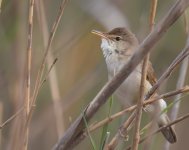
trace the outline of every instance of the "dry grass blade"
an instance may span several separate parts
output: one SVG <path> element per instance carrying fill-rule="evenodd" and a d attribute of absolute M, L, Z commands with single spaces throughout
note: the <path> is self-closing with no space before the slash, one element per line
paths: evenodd
<path fill-rule="evenodd" d="M 109 123 L 118 117 L 119 117 L 125 114 L 126 113 L 134 111 L 137 107 L 137 105 L 134 105 L 121 111 L 101 121 L 97 123 L 90 125 L 88 130 L 90 131 L 88 132 L 92 132 L 108 123 Z M 145 107 L 147 105 L 151 104 L 156 101 L 160 99 L 163 99 L 171 97 L 181 93 L 185 93 L 189 92 L 189 86 L 186 86 L 180 89 L 163 94 L 155 97 L 153 97 L 149 99 L 144 101 L 143 107 Z M 124 136 L 125 137 L 126 135 L 123 135 L 123 132 L 124 133 L 128 133 L 123 131 L 127 131 L 123 129 L 128 126 L 127 125 L 125 122 L 126 126 L 123 123 L 122 128 L 122 132 L 119 132 L 116 134 L 112 140 L 109 145 L 108 145 L 105 147 L 111 149 L 115 148 L 117 144 L 119 139 L 120 139 Z M 79 137 L 81 138 L 77 139 L 79 141 L 85 138 L 85 137 L 89 135 L 85 132 Z M 168 100 L 172 100 L 170 99 L 165 99 Z M 129 120 L 132 119 L 131 117 Z M 75 141 L 76 143 L 78 142 L 76 141 Z"/>
<path fill-rule="evenodd" d="M 45 67 L 46 60 L 50 49 L 52 44 L 52 42 L 54 38 L 54 36 L 58 27 L 59 23 L 64 11 L 66 5 L 68 1 L 69 0 L 63 0 L 60 6 L 59 12 L 52 27 L 48 41 L 47 48 L 46 48 L 42 62 L 38 72 L 36 81 L 33 94 L 32 98 L 31 105 L 34 105 L 36 100 L 36 98 L 38 94 L 40 86 L 42 80 L 43 74 Z"/>
<path fill-rule="evenodd" d="M 187 114 L 185 115 L 181 117 L 180 117 L 174 121 L 171 122 L 165 126 L 162 127 L 155 131 L 149 135 L 148 135 L 142 139 L 140 140 L 140 144 L 141 143 L 153 135 L 154 135 L 167 127 L 171 126 L 180 122 L 188 118 L 189 116 L 189 114 Z"/>
<path fill-rule="evenodd" d="M 155 19 L 157 7 L 158 0 L 152 0 L 152 1 L 150 9 L 150 16 L 149 20 L 150 32 L 153 30 L 155 23 Z M 145 84 L 143 80 L 146 80 L 147 75 L 146 75 L 148 63 L 150 57 L 150 53 L 149 53 L 144 60 L 143 65 L 142 75 L 141 84 L 141 97 L 140 97 L 141 99 L 144 98 L 145 94 L 144 96 L 144 84 Z M 135 136 L 138 136 L 134 138 L 136 138 L 136 142 L 134 143 L 132 143 L 136 145 L 139 143 L 140 137 L 140 130 L 138 125 L 137 135 Z M 147 142 L 145 146 L 144 144 L 145 149 L 147 150 L 150 144 L 149 144 L 150 142 L 150 140 L 148 144 Z M 153 121 L 151 128 L 153 128 L 155 124 L 155 121 Z M 155 118 L 157 117 L 155 116 L 154 116 Z M 137 149 L 138 149 L 138 147 L 137 145 Z M 156 112 L 156 109 L 155 110 Z"/>
<path fill-rule="evenodd" d="M 180 63 L 181 62 L 189 55 L 189 41 L 188 39 L 186 45 L 184 49 L 174 60 L 169 67 L 163 74 L 156 83 L 157 84 L 154 84 L 152 88 L 148 93 L 146 97 L 149 98 L 152 94 L 153 93 L 158 89 L 160 85 L 166 78 L 170 76 L 173 71 Z"/>
<path fill-rule="evenodd" d="M 150 13 L 149 26 L 150 24 L 150 31 L 152 31 L 154 27 L 155 23 L 155 19 L 157 7 L 158 0 L 153 0 L 152 3 Z"/>
<path fill-rule="evenodd" d="M 84 113 L 86 117 L 86 119 L 88 122 L 97 111 L 106 101 L 108 98 L 130 74 L 146 55 L 155 44 L 163 35 L 167 30 L 179 17 L 182 14 L 189 4 L 189 0 L 178 0 L 159 24 L 154 29 L 147 37 L 142 44 L 141 43 L 138 49 L 131 58 L 129 62 L 123 66 L 123 68 L 118 72 L 116 76 L 106 84 L 96 96 L 93 100 L 84 111 L 73 123 L 70 127 L 65 133 L 63 137 L 58 142 L 54 147 L 54 149 L 59 150 L 64 149 L 64 150 L 69 148 L 70 149 L 77 145 L 79 141 L 75 139 L 80 139 L 80 135 L 82 135 L 85 125 L 82 118 Z"/>
<path fill-rule="evenodd" d="M 27 52 L 27 56 L 26 60 L 27 62 L 26 79 L 26 86 L 25 90 L 26 88 L 24 99 L 25 97 L 25 126 L 23 132 L 24 136 L 24 140 L 23 147 L 24 145 L 23 149 L 27 150 L 28 144 L 29 128 L 27 122 L 30 110 L 30 99 L 31 83 L 31 68 L 32 52 L 32 40 L 33 32 L 32 34 L 33 30 L 33 14 L 34 0 L 29 0 L 29 8 L 28 25 L 28 39 Z"/>
<path fill-rule="evenodd" d="M 43 80 L 40 85 L 41 88 L 43 85 L 47 80 L 50 75 L 50 73 L 55 65 L 58 59 L 56 57 L 53 62 L 51 62 L 53 63 L 48 65 L 50 65 L 49 68 L 49 69 L 46 74 Z"/>
<path fill-rule="evenodd" d="M 0 14 L 1 12 L 2 0 L 0 0 Z"/>
<path fill-rule="evenodd" d="M 0 125 L 0 130 L 14 119 L 19 115 L 21 114 L 21 113 L 24 109 L 24 107 L 21 108 L 13 115 L 3 123 Z"/>
<path fill-rule="evenodd" d="M 49 81 L 52 98 L 54 108 L 54 112 L 56 120 L 56 126 L 58 138 L 60 138 L 62 134 L 64 131 L 64 123 L 63 119 L 64 119 L 63 115 L 62 111 L 63 112 L 61 105 L 61 98 L 59 90 L 58 85 L 57 73 L 55 64 L 58 59 L 56 57 L 54 60 L 54 57 L 51 51 L 50 50 L 47 59 L 48 72 L 46 74 L 43 81 L 41 82 L 39 90 L 41 88 L 44 83 L 47 79 L 49 76 Z M 37 4 L 37 9 L 38 19 L 40 23 L 40 27 L 42 32 L 44 48 L 47 46 L 48 42 L 49 33 L 48 30 L 47 21 L 44 8 L 44 4 L 43 1 L 38 1 Z M 51 73 L 51 74 L 48 73 L 52 72 Z"/>
<path fill-rule="evenodd" d="M 133 144 L 132 146 L 133 150 L 137 150 L 138 149 L 138 145 L 140 138 L 140 124 L 142 116 L 143 100 L 144 102 L 145 92 L 145 85 L 147 74 L 147 69 L 149 57 L 149 54 L 147 54 L 147 55 L 144 59 L 142 67 L 141 85 L 140 86 L 140 98 L 138 99 L 136 113 L 136 118 L 134 131 Z"/>
<path fill-rule="evenodd" d="M 33 110 L 35 103 L 40 87 L 42 80 L 43 74 L 45 67 L 46 60 L 48 55 L 48 53 L 50 49 L 52 42 L 54 38 L 55 33 L 59 24 L 59 23 L 64 11 L 64 9 L 68 1 L 69 0 L 63 0 L 60 7 L 59 14 L 58 12 L 57 18 L 56 18 L 52 28 L 48 42 L 47 48 L 46 48 L 44 56 L 40 67 L 38 72 L 37 77 L 35 84 L 34 90 L 30 103 L 30 109 L 28 117 L 26 124 L 27 125 L 28 125 L 31 119 Z"/>
<path fill-rule="evenodd" d="M 188 65 L 189 61 L 189 57 L 187 57 L 182 63 L 180 70 L 179 77 L 177 83 L 177 89 L 178 89 L 184 85 L 185 84 L 185 80 L 187 73 Z M 176 103 L 173 107 L 171 111 L 170 119 L 173 120 L 175 120 L 177 116 L 180 106 L 180 102 Z M 189 41 L 189 37 L 188 28 L 189 28 L 188 19 L 186 15 L 186 11 L 184 14 L 185 26 L 185 30 L 186 34 L 188 37 L 187 41 L 188 39 Z M 174 101 L 176 102 L 177 100 L 181 98 L 182 95 L 180 94 L 178 95 L 177 95 Z"/>
<path fill-rule="evenodd" d="M 165 94 L 163 94 L 159 96 L 153 97 L 148 100 L 144 102 L 144 105 L 148 105 L 152 103 L 152 102 L 157 100 L 160 99 L 168 98 L 169 97 L 180 94 L 181 93 L 185 93 L 189 91 L 189 86 L 186 86 L 182 88 L 171 92 L 169 92 Z"/>
<path fill-rule="evenodd" d="M 143 62 L 142 69 L 141 85 L 140 86 L 140 98 L 138 99 L 137 106 L 136 115 L 135 128 L 133 140 L 133 147 L 132 145 L 133 150 L 137 150 L 138 149 L 138 145 L 140 138 L 140 125 L 142 114 L 143 103 L 145 95 L 145 85 L 147 73 L 147 69 L 149 57 L 149 54 L 147 54 L 147 56 L 145 58 Z"/>
<path fill-rule="evenodd" d="M 3 104 L 0 100 L 0 125 L 2 123 L 3 113 Z M 2 131 L 0 129 L 0 150 L 2 147 Z"/>
<path fill-rule="evenodd" d="M 104 120 L 98 122 L 90 125 L 89 128 L 89 132 L 91 132 L 111 122 L 117 118 L 129 112 L 131 112 L 136 109 L 137 105 L 134 105 L 121 111 L 113 115 L 109 116 L 109 117 L 104 119 Z M 143 105 L 144 106 L 148 104 L 150 104 L 160 99 L 165 98 L 171 97 L 181 93 L 183 94 L 187 92 L 189 92 L 189 87 L 187 86 L 186 86 L 182 88 L 174 91 L 169 92 L 165 94 L 159 95 L 161 96 L 154 97 L 145 101 Z"/>
<path fill-rule="evenodd" d="M 89 132 L 92 132 L 101 127 L 111 122 L 117 118 L 129 112 L 131 112 L 136 109 L 137 105 L 134 105 L 121 111 L 113 115 L 109 116 L 109 117 L 104 119 L 104 120 L 98 122 L 90 125 L 89 128 Z M 160 99 L 165 98 L 171 97 L 181 93 L 185 93 L 189 92 L 189 87 L 187 86 L 186 86 L 182 88 L 177 90 L 166 93 L 159 96 L 154 97 L 149 99 L 144 102 L 143 106 L 148 105 Z M 85 137 L 87 134 L 84 133 Z"/>
<path fill-rule="evenodd" d="M 90 126 L 89 127 L 89 132 L 93 132 L 94 131 L 100 127 L 101 127 L 117 118 L 118 117 L 119 117 L 125 114 L 126 113 L 133 111 L 136 109 L 137 105 L 134 105 L 130 107 L 125 109 L 124 110 L 117 113 L 97 123 L 93 124 Z M 176 95 L 181 93 L 185 93 L 189 92 L 189 86 L 186 86 L 180 89 L 163 94 L 149 99 L 145 101 L 144 102 L 143 106 L 145 107 L 147 105 L 151 104 L 156 101 L 160 99 L 168 98 Z M 120 137 L 120 132 L 117 133 L 119 134 L 116 134 L 112 140 L 111 145 L 109 145 L 109 148 L 111 148 L 115 147 L 118 141 L 118 139 L 122 138 L 124 136 L 121 136 Z M 88 134 L 85 132 L 79 137 L 81 138 L 77 139 L 79 141 L 85 138 Z M 124 131 L 122 133 L 121 131 L 122 135 L 123 135 Z M 125 125 L 121 126 L 124 127 L 124 126 Z M 171 99 L 166 99 L 169 100 Z M 107 145 L 106 147 L 108 147 Z"/>
<path fill-rule="evenodd" d="M 107 148 L 110 150 L 111 150 L 115 149 L 118 144 L 119 139 L 121 139 L 121 137 L 125 137 L 127 136 L 128 128 L 131 123 L 134 119 L 136 114 L 136 112 L 133 112 L 133 113 L 128 119 L 120 128 L 119 132 L 116 133 L 116 134 L 108 145 Z M 183 88 L 182 89 L 167 93 L 160 96 L 154 97 L 153 99 L 147 100 L 145 101 L 143 105 L 146 106 L 148 104 L 150 104 L 162 98 L 167 98 L 165 97 L 173 96 L 173 95 L 185 92 L 188 92 L 189 91 L 189 87 L 187 86 Z M 130 111 L 134 111 L 132 110 L 137 109 L 138 105 L 135 105 L 130 107 L 124 110 L 126 111 L 123 113 Z M 139 133 L 140 135 L 140 130 Z M 93 128 L 94 130 L 94 127 Z"/>
<path fill-rule="evenodd" d="M 187 57 L 182 63 L 180 70 L 178 79 L 176 87 L 178 88 L 176 89 L 178 89 L 184 85 L 185 84 L 185 80 L 187 75 L 187 71 L 189 62 L 189 57 Z M 170 112 L 170 120 L 175 120 L 177 117 L 180 107 L 180 100 L 179 102 L 177 101 L 181 98 L 182 94 L 179 94 L 175 97 L 174 101 L 175 105 L 173 107 Z M 187 17 L 187 12 L 186 14 L 187 9 L 184 14 L 184 20 L 185 28 L 185 32 L 188 37 L 189 40 L 189 34 L 188 30 L 189 26 L 189 21 L 188 23 L 189 19 Z M 165 150 L 169 150 L 170 148 L 170 143 L 168 142 L 166 142 L 164 148 L 165 146 Z"/>
<path fill-rule="evenodd" d="M 189 10 L 187 9 L 184 13 L 184 17 L 185 31 L 186 35 L 189 35 L 189 18 L 188 20 L 189 14 Z"/>
<path fill-rule="evenodd" d="M 163 126 L 152 133 L 148 135 L 142 139 L 141 139 L 139 143 L 142 143 L 143 142 L 154 135 L 158 133 L 164 129 L 178 123 L 188 118 L 189 118 L 189 113 L 185 115 L 180 117 L 174 121 L 171 122 L 165 126 Z M 129 147 L 125 150 L 131 150 L 131 147 Z"/>

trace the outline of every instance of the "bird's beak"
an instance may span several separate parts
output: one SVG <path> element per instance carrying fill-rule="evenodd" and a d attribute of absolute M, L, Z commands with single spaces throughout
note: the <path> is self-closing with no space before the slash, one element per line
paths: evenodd
<path fill-rule="evenodd" d="M 102 31 L 92 30 L 91 33 L 95 34 L 103 38 L 108 39 L 109 39 L 107 33 L 101 32 Z"/>

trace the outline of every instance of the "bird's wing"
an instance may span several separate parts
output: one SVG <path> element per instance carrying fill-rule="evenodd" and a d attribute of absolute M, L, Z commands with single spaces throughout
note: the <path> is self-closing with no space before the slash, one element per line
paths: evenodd
<path fill-rule="evenodd" d="M 151 83 L 149 84 L 154 85 L 157 81 L 154 70 L 150 61 L 148 62 L 147 75 L 147 80 Z"/>

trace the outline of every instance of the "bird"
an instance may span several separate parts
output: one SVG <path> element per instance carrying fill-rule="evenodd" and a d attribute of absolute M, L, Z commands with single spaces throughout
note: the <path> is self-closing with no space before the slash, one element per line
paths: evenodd
<path fill-rule="evenodd" d="M 114 77 L 119 71 L 130 59 L 139 46 L 139 42 L 135 35 L 128 29 L 124 27 L 117 27 L 108 32 L 103 32 L 95 30 L 90 31 L 92 32 L 92 33 L 101 37 L 101 47 L 103 55 L 104 56 L 107 67 L 108 75 L 108 79 L 110 79 Z M 120 101 L 124 106 L 130 106 L 136 103 L 137 99 L 139 99 L 140 86 L 141 82 L 142 70 L 142 62 L 141 62 L 128 77 L 118 88 L 115 92 L 115 94 Z M 162 99 L 161 99 L 147 107 L 146 107 L 148 112 L 153 116 L 155 113 L 159 114 L 156 120 L 159 127 L 161 127 L 167 125 L 170 121 L 167 115 L 164 111 L 165 110 L 167 106 L 166 102 Z M 151 88 L 157 81 L 154 70 L 150 61 L 148 61 L 147 68 L 147 74 L 146 79 L 144 85 L 144 89 L 145 95 L 148 93 Z M 162 132 L 162 133 L 169 143 L 175 143 L 177 140 L 176 133 L 173 127 L 169 126 L 160 131 Z"/>

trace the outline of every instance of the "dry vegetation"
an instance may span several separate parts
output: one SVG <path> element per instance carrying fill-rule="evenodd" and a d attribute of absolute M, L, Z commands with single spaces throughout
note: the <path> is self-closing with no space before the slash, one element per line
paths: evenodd
<path fill-rule="evenodd" d="M 109 150 L 118 149 L 131 149 L 135 150 L 140 149 L 163 149 L 168 150 L 185 149 L 189 146 L 187 140 L 189 136 L 188 123 L 189 114 L 188 109 L 189 102 L 183 100 L 188 99 L 187 93 L 189 92 L 188 80 L 189 48 L 189 14 L 186 9 L 189 5 L 189 0 L 177 0 L 173 2 L 167 2 L 155 0 L 150 1 L 146 1 L 100 0 L 93 1 L 83 0 L 56 0 L 52 1 L 48 0 L 30 0 L 26 1 L 22 0 L 2 0 L 0 3 L 0 42 L 1 40 L 0 63 L 0 149 L 22 150 L 33 149 L 37 150 L 44 149 L 49 149 L 62 150 L 74 148 L 78 150 L 83 149 L 105 149 Z M 137 51 L 132 58 L 112 80 L 106 83 L 107 79 L 106 67 L 99 47 L 100 43 L 89 32 L 96 27 L 105 31 L 117 26 L 130 26 L 132 30 L 140 39 L 141 43 Z M 171 145 L 166 142 L 161 134 L 156 134 L 166 127 L 157 128 L 155 123 L 142 111 L 143 107 L 165 97 L 170 105 L 166 110 L 170 114 L 172 121 L 167 126 L 175 125 L 178 137 L 178 143 Z M 143 77 L 141 81 L 140 99 L 136 105 L 127 108 L 123 108 L 112 94 L 142 60 L 143 62 Z M 146 64 L 149 59 L 149 52 L 151 52 L 150 58 L 154 65 L 156 73 L 159 78 L 157 82 L 145 98 L 143 86 L 146 73 Z M 154 92 L 160 89 L 160 85 L 164 94 L 157 96 L 153 96 Z M 151 49 L 156 45 L 153 52 Z M 134 122 L 134 126 L 130 125 Z"/>

